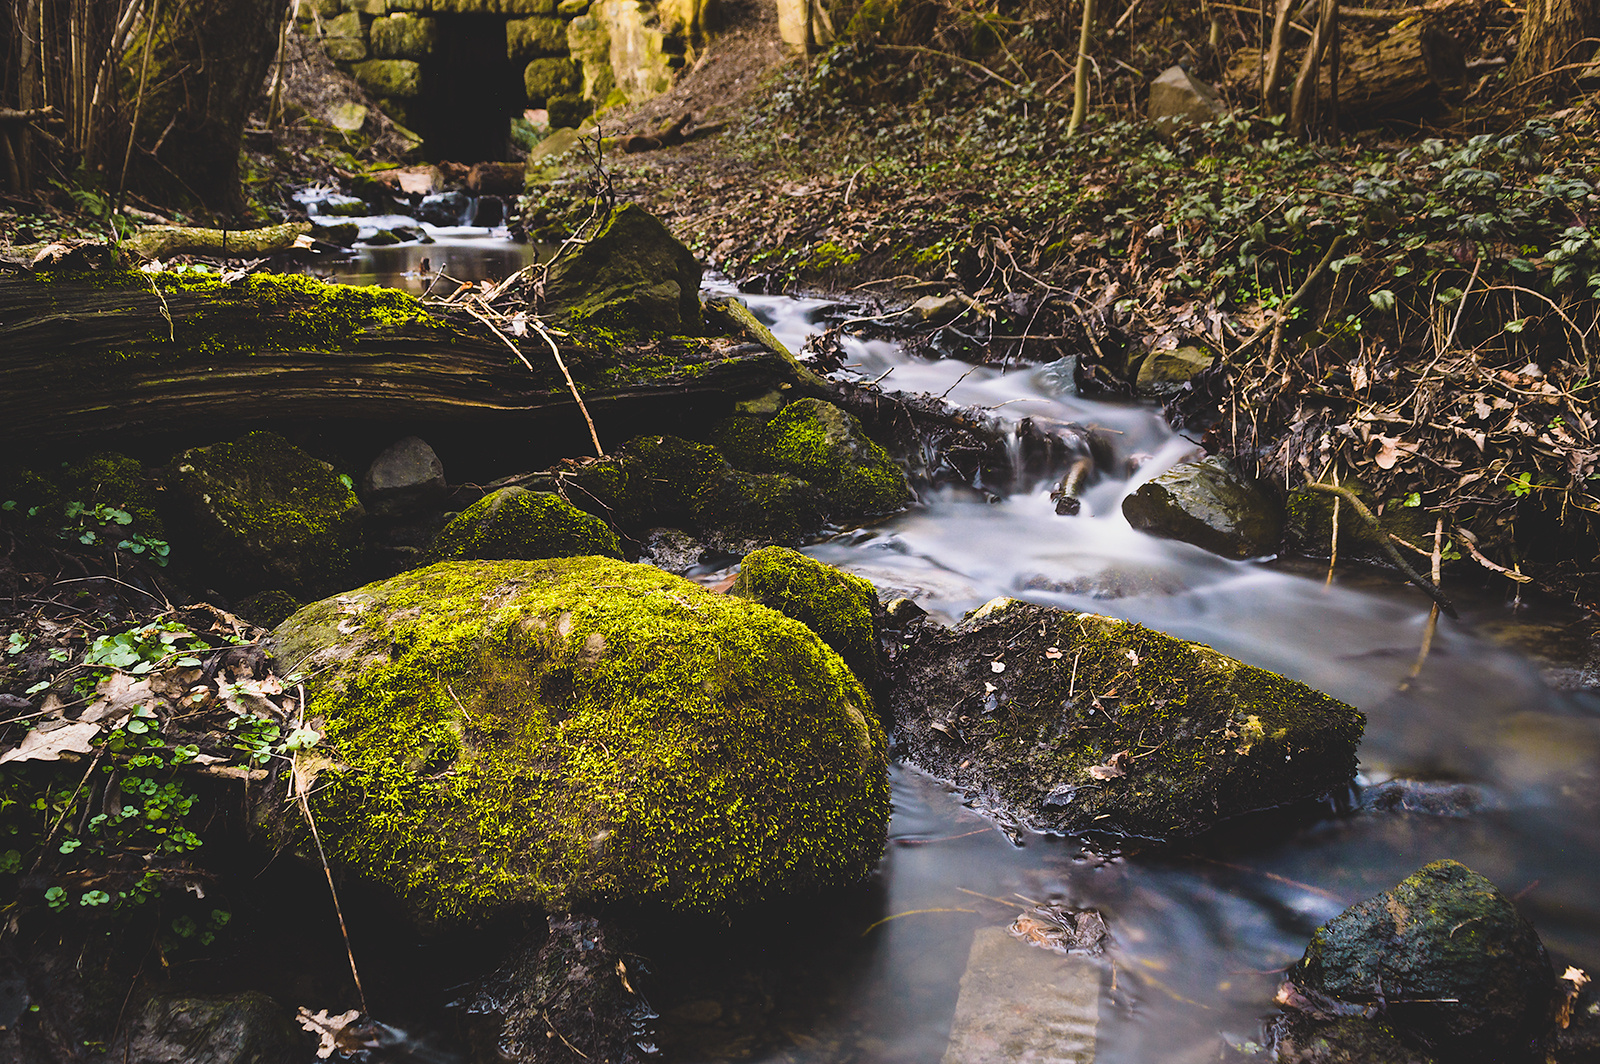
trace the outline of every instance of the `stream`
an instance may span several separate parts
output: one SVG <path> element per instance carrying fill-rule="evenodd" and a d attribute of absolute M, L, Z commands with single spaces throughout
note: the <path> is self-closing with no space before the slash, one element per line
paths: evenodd
<path fill-rule="evenodd" d="M 1217 1060 L 1220 1043 L 1256 1041 L 1284 968 L 1298 960 L 1314 927 L 1437 858 L 1453 857 L 1495 881 L 1533 923 L 1560 966 L 1600 967 L 1600 695 L 1549 689 L 1536 661 L 1493 636 L 1514 627 L 1551 637 L 1579 622 L 1579 614 L 1549 604 L 1515 605 L 1500 589 L 1452 588 L 1461 620 L 1442 618 L 1430 653 L 1416 670 L 1429 601 L 1390 573 L 1343 564 L 1327 585 L 1325 565 L 1229 560 L 1133 531 L 1121 517 L 1119 500 L 1143 480 L 1197 452 L 1149 407 L 1105 404 L 1076 398 L 1070 370 L 926 361 L 891 343 L 846 339 L 847 369 L 862 381 L 882 377 L 884 389 L 946 393 L 956 403 L 995 408 L 1001 416 L 1094 425 L 1114 441 L 1115 469 L 1150 455 L 1132 479 L 1107 478 L 1089 486 L 1079 516 L 1058 516 L 1042 482 L 996 502 L 956 489 L 923 497 L 916 508 L 870 528 L 849 531 L 806 549 L 814 557 L 908 596 L 947 623 L 998 594 L 1107 614 L 1204 643 L 1355 704 L 1367 714 L 1358 788 L 1316 815 L 1263 816 L 1225 827 L 1192 846 L 1105 857 L 1086 852 L 1076 841 L 1023 836 L 1018 844 L 966 805 L 961 793 L 902 765 L 894 769 L 890 846 L 875 881 L 844 896 L 673 941 L 667 931 L 645 952 L 655 960 L 661 1049 L 666 1060 L 941 1062 L 954 1025 L 968 1010 L 961 984 L 974 943 L 1027 906 L 1047 902 L 1104 914 L 1111 935 L 1105 957 L 1018 979 L 991 1004 L 1033 1010 L 1087 980 L 1092 1003 L 1077 1032 L 1052 1030 L 1037 1046 L 1011 1047 L 993 1059 L 1163 1063 Z M 751 308 L 797 351 L 831 304 L 827 300 L 746 296 Z M 440 260 L 441 246 L 377 249 L 410 266 L 368 260 L 338 279 L 422 287 L 421 255 Z M 512 261 L 502 240 L 457 238 Z"/>

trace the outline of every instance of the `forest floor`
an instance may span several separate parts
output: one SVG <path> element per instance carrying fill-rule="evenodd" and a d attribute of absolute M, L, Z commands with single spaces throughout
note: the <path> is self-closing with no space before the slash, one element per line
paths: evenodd
<path fill-rule="evenodd" d="M 968 326 L 933 338 L 940 353 L 987 361 L 1077 359 L 1080 388 L 1123 396 L 1148 351 L 1197 344 L 1219 358 L 1173 409 L 1208 445 L 1287 491 L 1308 480 L 1357 477 L 1376 510 L 1410 508 L 1431 534 L 1443 518 L 1442 556 L 1522 582 L 1527 568 L 1592 608 L 1600 605 L 1600 338 L 1595 335 L 1600 292 L 1600 95 L 1555 105 L 1514 102 L 1502 80 L 1515 26 L 1489 5 L 1455 5 L 1474 81 L 1417 116 L 1311 141 L 1289 136 L 1282 121 L 1239 106 L 1216 122 L 1163 135 L 1139 113 L 1137 87 L 1178 57 L 1215 76 L 1229 99 L 1251 72 L 1211 51 L 1125 42 L 1082 131 L 1068 136 L 1070 88 L 1008 55 L 975 60 L 921 49 L 849 45 L 808 61 L 780 56 L 773 27 L 747 17 L 706 51 L 671 94 L 602 121 L 606 134 L 648 133 L 683 113 L 727 130 L 660 150 L 604 158 L 613 194 L 653 209 L 710 265 L 752 291 L 810 290 L 901 303 L 931 292 L 959 291 L 985 308 Z M 560 226 L 594 191 L 592 164 L 530 196 L 530 214 Z"/>

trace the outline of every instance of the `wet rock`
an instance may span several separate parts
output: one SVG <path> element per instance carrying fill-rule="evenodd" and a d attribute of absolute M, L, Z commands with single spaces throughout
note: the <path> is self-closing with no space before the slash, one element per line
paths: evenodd
<path fill-rule="evenodd" d="M 443 465 L 431 447 L 419 437 L 407 436 L 389 445 L 370 464 L 361 481 L 361 496 L 369 512 L 375 516 L 388 516 L 437 502 L 447 489 Z"/>
<path fill-rule="evenodd" d="M 573 323 L 643 333 L 678 333 L 698 331 L 701 320 L 698 290 L 702 271 L 698 260 L 656 218 L 638 206 L 631 204 L 615 209 L 592 240 L 563 249 L 548 266 L 545 292 L 550 315 Z"/>
<path fill-rule="evenodd" d="M 904 472 L 882 447 L 869 438 L 853 416 L 820 399 L 804 399 L 788 404 L 772 419 L 764 422 L 759 417 L 737 416 L 727 419 L 714 431 L 712 439 L 735 467 L 761 472 L 783 473 L 803 479 L 824 493 L 833 517 L 855 519 L 877 516 L 902 510 L 914 497 Z"/>
<path fill-rule="evenodd" d="M 1172 66 L 1153 80 L 1150 87 L 1147 114 L 1150 121 L 1165 132 L 1181 124 L 1210 122 L 1221 116 L 1227 110 L 1213 88 L 1193 77 L 1180 66 Z"/>
<path fill-rule="evenodd" d="M 1556 983 L 1550 962 L 1536 932 L 1491 882 L 1456 861 L 1444 860 L 1429 864 L 1390 890 L 1353 906 L 1316 931 L 1302 959 L 1289 971 L 1289 981 L 1324 1012 L 1347 1007 L 1372 1010 L 1409 1042 L 1430 1047 L 1441 1058 L 1457 1062 L 1527 1060 L 1531 1043 L 1548 1022 Z"/>
<path fill-rule="evenodd" d="M 981 1061 L 1026 1061 L 1038 1064 L 1093 1064 L 1101 993 L 1101 965 L 1082 956 L 1065 956 L 1025 944 L 999 926 L 977 929 L 962 978 L 948 1047 L 941 1064 L 970 1064 Z"/>
<path fill-rule="evenodd" d="M 739 574 L 729 594 L 757 601 L 806 625 L 842 656 L 860 681 L 870 692 L 876 688 L 879 673 L 875 616 L 879 608 L 876 592 L 868 581 L 823 564 L 796 551 L 773 545 L 751 553 L 742 560 Z"/>
<path fill-rule="evenodd" d="M 750 902 L 857 881 L 872 871 L 884 845 L 888 811 L 885 742 L 865 692 L 836 653 L 804 626 L 758 604 L 717 594 L 651 567 L 587 556 L 534 562 L 445 562 L 309 605 L 276 630 L 274 652 L 282 660 L 304 661 L 313 714 L 322 718 L 343 765 L 319 775 L 311 803 L 329 859 L 336 867 L 389 886 L 419 919 L 474 919 L 519 906 L 559 911 L 581 902 L 635 901 L 716 914 Z M 277 830 L 299 840 L 304 828 L 287 816 Z"/>
<path fill-rule="evenodd" d="M 592 916 L 567 914 L 548 917 L 548 932 L 539 943 L 520 948 L 486 980 L 466 1005 L 476 1058 L 522 1064 L 555 1064 L 570 1061 L 577 1055 L 590 1060 L 627 1064 L 654 1059 L 654 1011 L 638 992 L 644 971 L 624 931 Z"/>
<path fill-rule="evenodd" d="M 470 224 L 476 227 L 494 228 L 505 223 L 505 212 L 504 201 L 497 195 L 484 195 L 477 198 Z"/>
<path fill-rule="evenodd" d="M 1195 834 L 1230 816 L 1317 797 L 1350 782 L 1365 718 L 1359 711 L 1294 681 L 1129 622 L 997 598 L 950 629 L 923 624 L 912 647 L 901 652 L 889 696 L 891 714 L 901 727 L 909 760 L 971 792 L 991 810 L 1044 830 L 1164 839 Z"/>
<path fill-rule="evenodd" d="M 273 587 L 304 595 L 325 594 L 342 586 L 361 548 L 363 507 L 347 480 L 326 464 L 270 432 L 254 432 L 236 441 L 190 450 L 177 457 L 167 477 L 168 493 L 184 517 L 185 530 L 225 590 L 231 588 L 248 593 Z"/>
<path fill-rule="evenodd" d="M 1186 383 L 1213 363 L 1215 357 L 1212 352 L 1192 345 L 1168 350 L 1152 351 L 1140 364 L 1136 380 L 1139 393 L 1147 398 L 1166 399 L 1179 392 Z"/>
<path fill-rule="evenodd" d="M 1185 541 L 1222 556 L 1239 559 L 1274 553 L 1282 531 L 1282 515 L 1275 503 L 1225 459 L 1209 458 L 1200 462 L 1179 464 L 1145 484 L 1122 501 L 1123 514 L 1134 528 L 1157 537 Z"/>
<path fill-rule="evenodd" d="M 359 226 L 353 222 L 313 225 L 310 235 L 314 238 L 342 248 L 348 248 L 356 242 L 359 232 Z"/>
<path fill-rule="evenodd" d="M 470 201 L 465 193 L 458 191 L 450 191 L 424 196 L 417 208 L 416 216 L 420 221 L 437 226 L 456 226 L 462 223 L 470 207 Z"/>
<path fill-rule="evenodd" d="M 639 556 L 637 560 L 680 575 L 699 563 L 706 550 L 702 542 L 683 530 L 674 528 L 654 528 L 646 531 L 642 538 Z"/>
<path fill-rule="evenodd" d="M 1502 804 L 1495 795 L 1474 784 L 1396 779 L 1361 789 L 1358 806 L 1365 811 L 1386 814 L 1399 813 L 1454 818 L 1465 818 L 1489 809 L 1499 808 Z"/>
<path fill-rule="evenodd" d="M 1275 1054 L 1272 1059 L 1281 1064 L 1435 1064 L 1433 1057 L 1402 1042 L 1391 1027 L 1377 1021 L 1360 1017 L 1351 1017 L 1323 1020 L 1296 1013 L 1287 1013 L 1275 1020 L 1267 1032 Z"/>
<path fill-rule="evenodd" d="M 240 618 L 260 627 L 270 629 L 280 624 L 302 608 L 303 603 L 288 593 L 280 590 L 268 590 L 247 597 L 234 604 L 233 612 Z"/>
<path fill-rule="evenodd" d="M 333 194 L 309 202 L 307 206 L 308 215 L 324 217 L 355 217 L 370 213 L 365 202 L 357 197 L 338 194 Z"/>
<path fill-rule="evenodd" d="M 616 536 L 600 519 L 574 508 L 557 495 L 510 486 L 486 496 L 445 525 L 432 544 L 430 555 L 437 559 L 534 559 L 588 555 L 622 557 Z"/>
<path fill-rule="evenodd" d="M 694 523 L 709 546 L 723 552 L 742 555 L 770 543 L 794 547 L 814 535 L 823 527 L 827 507 L 821 492 L 801 479 L 780 474 L 747 473 L 729 468 L 713 478 L 695 498 Z"/>
<path fill-rule="evenodd" d="M 265 995 L 254 991 L 225 997 L 161 995 L 151 998 L 133 1019 L 126 1033 L 111 1046 L 106 1058 L 131 1064 L 283 1064 L 312 1058 L 316 1041 L 296 1026 L 286 1009 Z"/>

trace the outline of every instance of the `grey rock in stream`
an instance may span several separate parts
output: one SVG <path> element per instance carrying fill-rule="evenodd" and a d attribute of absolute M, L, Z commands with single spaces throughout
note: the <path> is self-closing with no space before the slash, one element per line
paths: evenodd
<path fill-rule="evenodd" d="M 458 191 L 451 191 L 424 196 L 416 210 L 416 216 L 420 221 L 439 226 L 456 226 L 462 224 L 470 205 L 469 197 L 465 193 Z"/>
<path fill-rule="evenodd" d="M 372 461 L 361 481 L 361 495 L 369 513 L 375 516 L 385 516 L 410 510 L 437 501 L 447 490 L 443 464 L 429 445 L 419 437 L 407 436 L 389 445 Z"/>
<path fill-rule="evenodd" d="M 1293 989 L 1279 995 L 1324 1015 L 1374 1014 L 1410 1043 L 1429 1048 L 1439 1059 L 1459 1062 L 1532 1060 L 1531 1046 L 1549 1023 L 1555 990 L 1554 973 L 1538 934 L 1491 881 L 1454 860 L 1431 863 L 1391 889 L 1353 906 L 1316 931 L 1302 959 L 1288 973 Z"/>
<path fill-rule="evenodd" d="M 1184 541 L 1225 557 L 1240 559 L 1274 553 L 1284 525 L 1280 507 L 1228 461 L 1218 458 L 1209 458 L 1199 462 L 1179 464 L 1145 484 L 1122 501 L 1123 514 L 1134 528 L 1157 537 Z"/>
<path fill-rule="evenodd" d="M 1035 1064 L 1093 1064 L 1099 1015 L 1102 964 L 1081 955 L 1066 955 L 1026 944 L 1000 927 L 984 927 L 975 932 L 954 1015 L 950 1040 L 941 1064 L 989 1064 L 1005 1060 Z"/>
<path fill-rule="evenodd" d="M 933 774 L 953 781 L 988 809 L 1041 830 L 1165 839 L 1195 834 L 1230 816 L 1321 796 L 1350 782 L 1365 718 L 1359 711 L 1307 686 L 1137 624 L 997 598 L 949 630 L 925 623 L 899 657 L 888 700 L 909 760 Z"/>
<path fill-rule="evenodd" d="M 131 1064 L 293 1064 L 312 1059 L 316 1040 L 297 1027 L 284 1007 L 258 991 L 220 997 L 177 995 L 159 995 L 150 999 L 107 1053 L 106 1059 Z"/>

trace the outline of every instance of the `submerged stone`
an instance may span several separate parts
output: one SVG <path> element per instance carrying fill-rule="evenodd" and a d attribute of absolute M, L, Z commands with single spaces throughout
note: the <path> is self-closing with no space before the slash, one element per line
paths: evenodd
<path fill-rule="evenodd" d="M 651 567 L 590 557 L 531 562 L 445 562 L 308 606 L 275 631 L 277 655 L 303 664 L 312 698 L 307 713 L 327 721 L 328 747 L 342 765 L 319 777 L 311 803 L 331 862 L 391 887 L 419 917 L 468 919 L 523 905 L 556 911 L 581 902 L 656 901 L 678 909 L 720 913 L 742 904 L 859 880 L 871 871 L 884 845 L 888 811 L 885 741 L 863 689 L 840 658 L 804 625 L 755 603 L 717 595 Z"/>
<path fill-rule="evenodd" d="M 1122 502 L 1122 512 L 1134 528 L 1158 537 L 1188 542 L 1221 556 L 1240 559 L 1274 553 L 1282 531 L 1282 515 L 1276 503 L 1224 459 L 1208 458 L 1200 462 L 1181 463 L 1138 488 Z"/>
<path fill-rule="evenodd" d="M 703 268 L 693 255 L 659 220 L 634 203 L 614 209 L 593 239 L 564 248 L 548 265 L 545 293 L 552 316 L 581 324 L 647 333 L 697 332 L 702 324 L 698 291 Z M 563 62 L 567 60 L 536 60 L 540 62 Z"/>
<path fill-rule="evenodd" d="M 533 559 L 587 555 L 621 556 L 617 536 L 599 519 L 573 507 L 557 495 L 509 486 L 486 496 L 445 525 L 432 543 L 431 554 L 436 559 Z"/>
<path fill-rule="evenodd" d="M 1227 817 L 1320 796 L 1351 781 L 1365 718 L 1360 712 L 1302 684 L 1130 622 L 997 598 L 949 630 L 926 625 L 899 659 L 889 704 L 912 762 L 980 796 L 992 809 L 1041 830 L 1165 839 L 1196 834 Z"/>
<path fill-rule="evenodd" d="M 748 555 L 742 561 L 739 574 L 729 594 L 757 601 L 805 624 L 839 653 L 869 692 L 877 687 L 878 659 L 875 616 L 878 600 L 872 585 L 863 578 L 839 570 L 782 546 L 769 546 Z"/>
<path fill-rule="evenodd" d="M 1372 1008 L 1403 1036 L 1431 1047 L 1441 1058 L 1456 1061 L 1501 1061 L 1529 1059 L 1528 1045 L 1548 1022 L 1556 982 L 1549 959 L 1535 930 L 1489 880 L 1454 860 L 1431 862 L 1392 889 L 1354 905 L 1316 931 L 1301 961 L 1289 971 L 1289 980 L 1302 991 L 1357 1008 Z"/>
<path fill-rule="evenodd" d="M 905 508 L 914 498 L 905 473 L 879 444 L 870 439 L 854 416 L 821 399 L 804 399 L 788 404 L 768 422 L 752 416 L 735 416 L 721 423 L 712 439 L 736 467 L 761 472 L 783 473 L 803 479 L 824 493 L 833 516 L 853 519 L 885 515 Z"/>
<path fill-rule="evenodd" d="M 236 441 L 190 450 L 177 457 L 167 478 L 169 493 L 186 518 L 187 530 L 216 577 L 230 588 L 248 592 L 278 587 L 302 595 L 322 595 L 343 586 L 361 547 L 364 510 L 347 477 L 273 433 L 258 430 Z"/>

